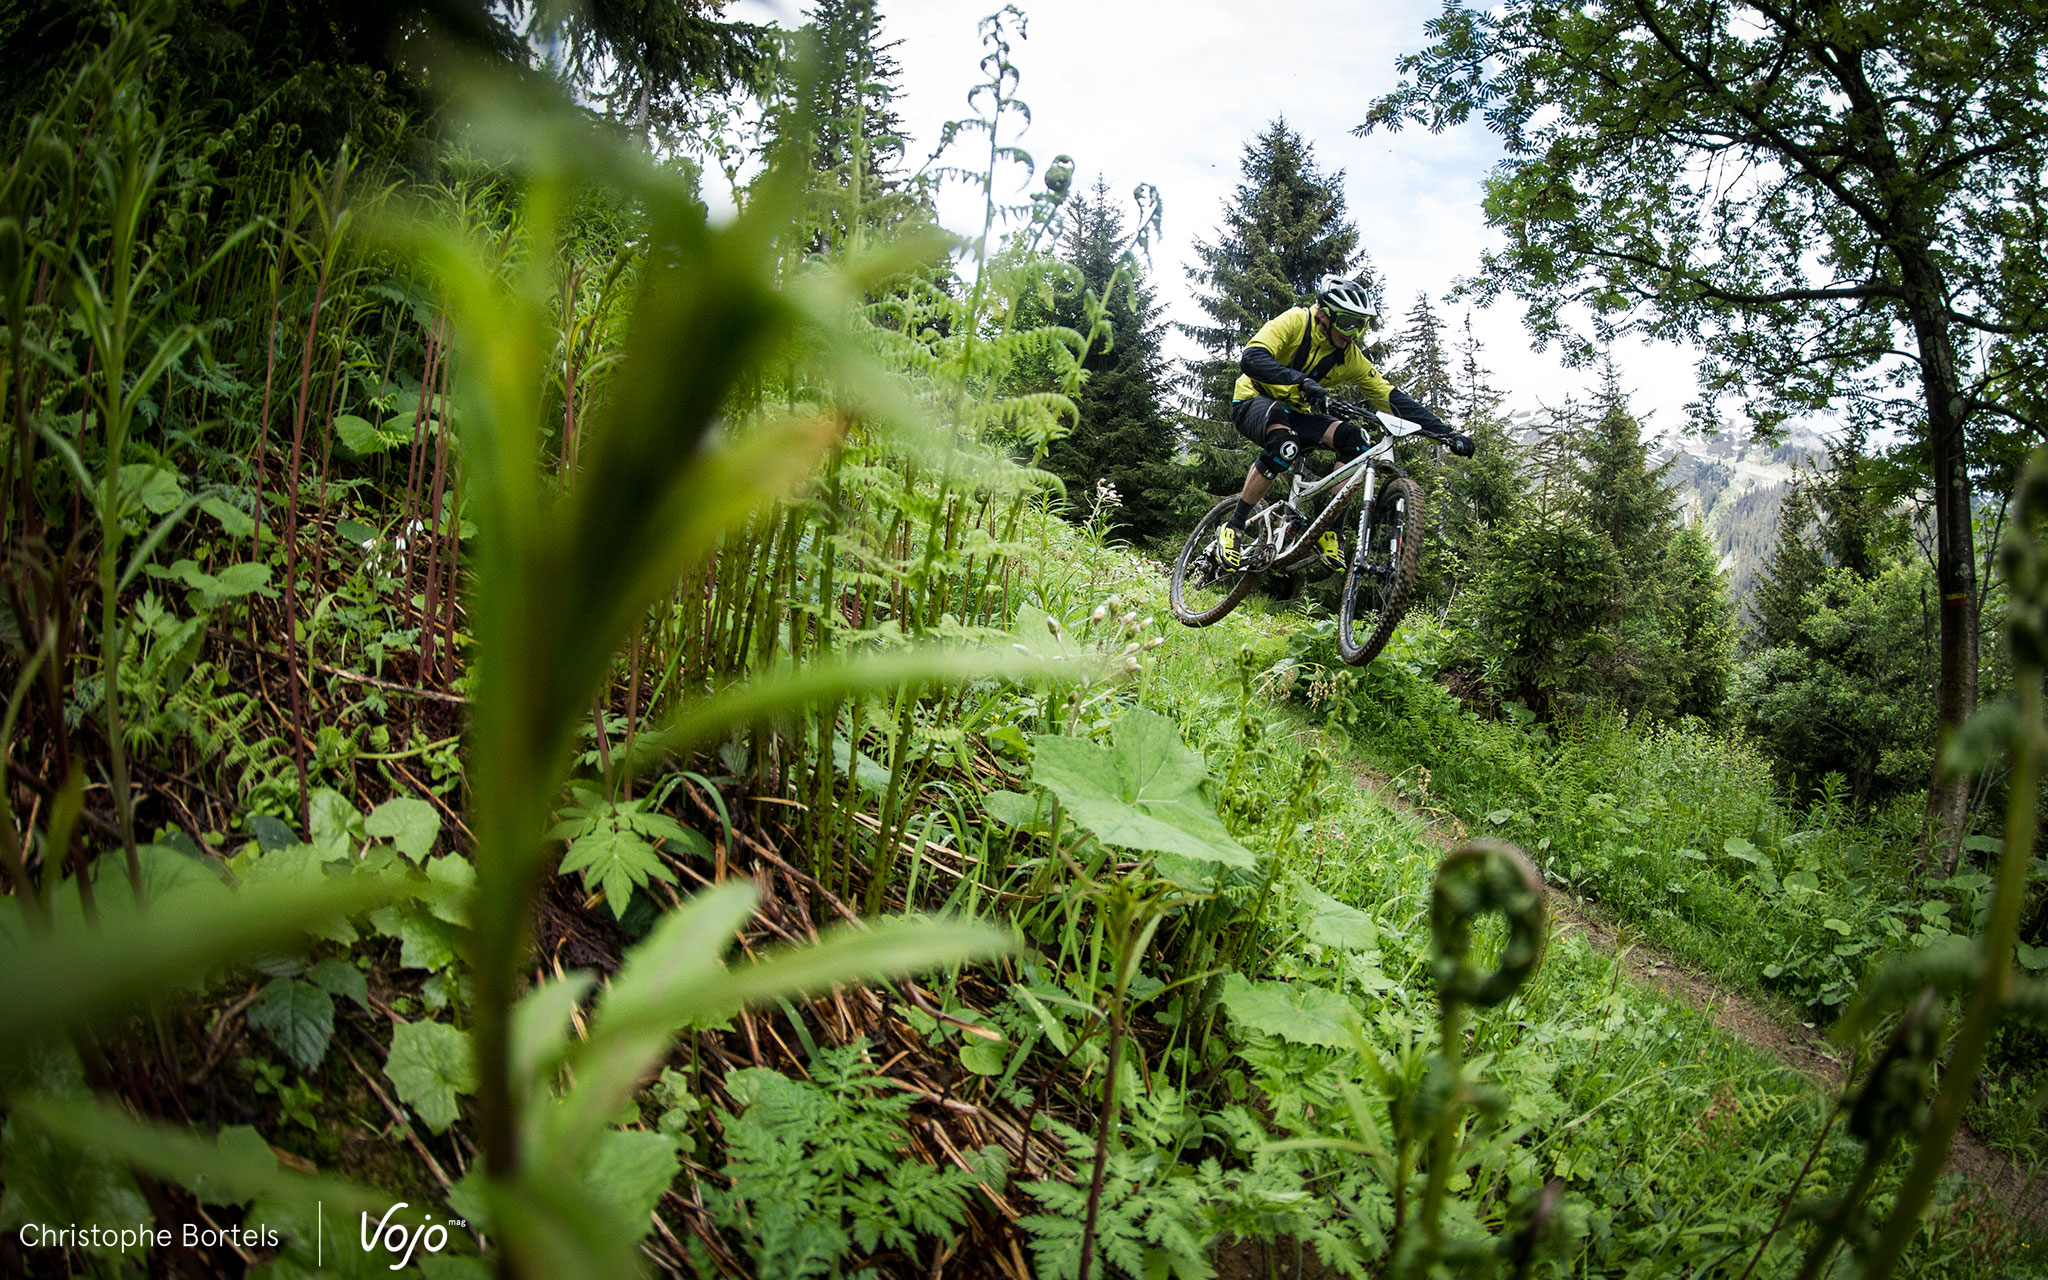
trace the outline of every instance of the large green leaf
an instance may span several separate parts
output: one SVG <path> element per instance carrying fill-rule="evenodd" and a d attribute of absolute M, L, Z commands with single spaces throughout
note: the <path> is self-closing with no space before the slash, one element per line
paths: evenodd
<path fill-rule="evenodd" d="M 984 792 L 981 798 L 987 815 L 996 822 L 1013 829 L 1041 833 L 1049 830 L 1044 811 L 1045 807 L 1037 795 L 1028 795 L 1005 789 Z"/>
<path fill-rule="evenodd" d="M 428 1019 L 397 1025 L 384 1071 L 405 1103 L 436 1133 L 447 1128 L 458 1116 L 457 1095 L 475 1088 L 468 1036 L 457 1028 Z"/>
<path fill-rule="evenodd" d="M 380 933 L 401 942 L 400 967 L 439 971 L 445 969 L 455 962 L 462 936 L 461 927 L 444 919 L 431 907 L 417 902 L 380 909 L 371 915 L 370 920 Z"/>
<path fill-rule="evenodd" d="M 259 592 L 269 597 L 276 594 L 268 585 L 271 574 L 270 566 L 260 562 L 238 563 L 224 567 L 217 574 L 200 570 L 192 559 L 180 559 L 167 568 L 151 565 L 149 571 L 152 576 L 178 581 L 199 594 L 203 608 L 211 609 L 227 601 Z"/>
<path fill-rule="evenodd" d="M 409 443 L 412 437 L 413 413 L 407 413 L 377 426 L 356 415 L 343 414 L 336 417 L 333 424 L 335 433 L 349 451 L 361 457 L 372 456 Z"/>
<path fill-rule="evenodd" d="M 366 1011 L 371 1011 L 367 983 L 362 971 L 344 956 L 330 956 L 316 963 L 305 975 L 307 980 L 320 986 L 333 995 L 347 997 Z"/>
<path fill-rule="evenodd" d="M 1134 707 L 1116 724 L 1110 749 L 1084 739 L 1055 735 L 1036 735 L 1033 780 L 1055 792 L 1072 819 L 1106 844 L 1128 849 L 1173 853 L 1207 862 L 1247 868 L 1255 865 L 1252 853 L 1237 842 L 1223 826 L 1203 788 L 1208 776 L 1205 765 L 1181 743 L 1174 721 L 1146 709 Z"/>
<path fill-rule="evenodd" d="M 1378 945 L 1378 928 L 1364 912 L 1319 891 L 1305 880 L 1297 880 L 1295 886 L 1302 908 L 1302 926 L 1308 940 L 1319 945 L 1355 950 L 1371 949 Z"/>
<path fill-rule="evenodd" d="M 398 797 L 380 804 L 364 820 L 364 832 L 372 838 L 389 840 L 403 855 L 418 863 L 430 852 L 441 827 L 441 818 L 430 803 L 414 797 Z"/>
<path fill-rule="evenodd" d="M 1270 981 L 1254 983 L 1234 971 L 1224 978 L 1221 1001 L 1233 1020 L 1247 1027 L 1300 1044 L 1327 1047 L 1344 1047 L 1353 1043 L 1350 1028 L 1358 1022 L 1355 1010 L 1341 995 L 1309 983 Z"/>
<path fill-rule="evenodd" d="M 200 508 L 213 516 L 227 535 L 238 540 L 253 536 L 255 529 L 254 520 L 248 513 L 233 505 L 224 498 L 210 494 L 199 502 Z"/>
<path fill-rule="evenodd" d="M 120 467 L 117 483 L 118 499 L 123 505 L 138 504 L 152 514 L 163 515 L 175 510 L 184 500 L 185 495 L 179 481 L 179 472 L 174 468 L 153 463 L 130 463 Z"/>

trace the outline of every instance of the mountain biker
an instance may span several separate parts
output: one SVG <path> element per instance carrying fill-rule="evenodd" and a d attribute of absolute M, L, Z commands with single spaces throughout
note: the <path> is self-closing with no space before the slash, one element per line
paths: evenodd
<path fill-rule="evenodd" d="M 1359 280 L 1329 273 L 1315 283 L 1315 306 L 1293 308 L 1266 322 L 1242 353 L 1230 414 L 1237 430 L 1262 450 L 1248 471 L 1235 509 L 1217 535 L 1218 550 L 1227 568 L 1244 569 L 1244 528 L 1247 520 L 1275 477 L 1292 468 L 1304 450 L 1320 445 L 1335 449 L 1339 466 L 1352 460 L 1367 447 L 1362 427 L 1326 414 L 1330 387 L 1351 386 L 1361 390 L 1369 407 L 1418 423 L 1429 435 L 1448 441 L 1459 456 L 1471 456 L 1470 438 L 1453 435 L 1432 412 L 1386 380 L 1361 350 L 1361 336 L 1382 327 L 1368 290 Z M 1336 572 L 1345 568 L 1335 529 L 1323 532 L 1318 546 L 1324 564 Z"/>

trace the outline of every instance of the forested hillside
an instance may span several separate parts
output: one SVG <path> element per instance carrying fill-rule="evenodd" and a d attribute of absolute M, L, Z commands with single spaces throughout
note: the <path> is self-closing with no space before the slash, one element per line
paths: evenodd
<path fill-rule="evenodd" d="M 715 0 L 638 7 L 31 0 L 0 13 L 0 879 L 0 1270 L 10 1275 L 836 1276 L 1943 1277 L 2048 1276 L 2041 1109 L 2048 1096 L 2048 864 L 2036 853 L 2048 653 L 2048 456 L 2039 406 L 2041 21 L 2028 10 L 1863 4 L 1842 20 L 1513 4 L 1384 34 L 1399 87 L 1357 107 L 1360 134 L 1486 117 L 1509 148 L 1484 197 L 1501 242 L 1459 291 L 1392 296 L 1325 139 L 1283 116 L 1208 146 L 1236 179 L 1185 263 L 1168 260 L 1161 189 L 1091 165 L 1087 138 L 1028 137 L 1034 52 L 1017 5 L 979 19 L 977 79 L 938 138 L 909 137 L 893 14 L 880 0 L 817 0 L 788 26 L 742 22 Z M 1357 524 L 1337 573 L 1284 561 L 1206 627 L 1175 620 L 1196 519 L 1238 491 L 1253 451 L 1226 416 L 1245 343 L 1333 271 L 1358 277 L 1381 308 L 1366 354 L 1463 440 L 1387 436 L 1404 521 L 1390 549 Z M 1647 430 L 1612 339 L 1633 331 L 1697 345 L 1721 431 L 1675 455 Z M 1508 300 L 1597 386 L 1533 414 L 1513 409 L 1465 308 Z M 1421 542 L 1392 641 L 1361 665 L 1343 660 L 1344 593 Z M 1818 225 L 1836 248 L 1827 280 L 1795 246 Z M 1688 185 L 1765 152 L 1734 187 Z"/>

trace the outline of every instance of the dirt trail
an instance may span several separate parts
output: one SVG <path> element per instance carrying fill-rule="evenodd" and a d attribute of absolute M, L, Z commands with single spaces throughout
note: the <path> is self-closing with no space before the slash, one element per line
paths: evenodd
<path fill-rule="evenodd" d="M 1632 938 L 1620 961 L 1624 972 L 1640 983 L 1659 988 L 1669 996 L 1710 1013 L 1724 1031 L 1762 1049 L 1831 1090 L 1841 1087 L 1849 1063 L 1822 1034 L 1802 1025 L 1790 1025 L 1761 1003 L 1701 972 L 1687 968 L 1672 953 Z M 2036 1231 L 2048 1232 L 2048 1173 L 2038 1171 L 2031 1176 L 1965 1126 L 1958 1131 L 1948 1157 L 1947 1168 L 1986 1188 L 2016 1217 L 2028 1220 Z M 1548 895 L 1555 936 L 1578 931 L 1598 953 L 1609 954 L 1615 950 L 1617 931 L 1594 904 L 1553 884 Z M 1361 767 L 1356 770 L 1357 783 L 1391 809 L 1416 823 L 1424 840 L 1447 850 L 1465 837 L 1456 819 L 1419 808 L 1398 794 L 1385 776 Z"/>

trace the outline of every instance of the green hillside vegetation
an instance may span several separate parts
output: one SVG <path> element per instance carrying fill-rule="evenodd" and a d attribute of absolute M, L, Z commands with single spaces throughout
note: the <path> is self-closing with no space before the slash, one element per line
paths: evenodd
<path fill-rule="evenodd" d="M 1482 446 L 1469 461 L 1415 439 L 1400 457 L 1426 490 L 1428 551 L 1416 607 L 1375 662 L 1344 666 L 1320 586 L 1192 630 L 1172 621 L 1161 558 L 1245 465 L 1212 393 L 1247 331 L 1327 268 L 1371 269 L 1311 142 L 1278 120 L 1243 148 L 1243 187 L 1202 251 L 1205 362 L 1169 368 L 1156 289 L 1157 192 L 1021 148 L 1030 82 L 1013 6 L 981 20 L 982 77 L 931 166 L 907 167 L 885 13 L 871 0 L 820 0 L 801 34 L 727 22 L 717 4 L 523 11 L 463 3 L 327 11 L 167 0 L 104 9 L 49 1 L 0 16 L 7 146 L 0 150 L 0 877 L 0 1270 L 23 1275 L 820 1276 L 1953 1277 L 2048 1275 L 2038 1199 L 1942 1172 L 1955 1142 L 2036 1171 L 2048 1057 L 2048 869 L 2035 853 L 2048 592 L 2048 462 L 1999 453 L 1978 716 L 1943 743 L 1913 455 L 1851 437 L 1795 489 L 1746 620 L 1704 527 L 1685 519 L 1612 366 L 1602 392 L 1518 446 L 1478 345 L 1418 298 L 1388 334 L 1387 368 Z M 1629 971 L 1638 942 L 1780 1017 L 1831 1031 L 1847 1074 L 1818 1081 Z M 1967 829 L 1952 843 L 1927 799 L 1938 760 L 1969 784 Z M 984 212 L 967 237 L 935 226 L 936 183 L 964 183 Z M 1620 951 L 1563 925 L 1583 907 L 1614 924 Z M 737 211 L 712 218 L 706 184 L 724 181 Z"/>

